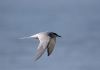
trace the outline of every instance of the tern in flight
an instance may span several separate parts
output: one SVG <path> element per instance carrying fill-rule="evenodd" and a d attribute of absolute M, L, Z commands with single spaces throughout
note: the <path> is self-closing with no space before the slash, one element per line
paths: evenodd
<path fill-rule="evenodd" d="M 35 57 L 35 61 L 39 59 L 43 54 L 45 51 L 46 49 L 47 51 L 47 55 L 49 56 L 52 52 L 55 46 L 56 41 L 56 37 L 62 37 L 57 34 L 58 33 L 52 32 L 41 32 L 39 33 L 38 33 L 34 35 L 27 37 L 22 38 L 20 39 L 30 38 L 34 38 L 39 40 L 40 42 L 37 48 L 36 54 Z"/>

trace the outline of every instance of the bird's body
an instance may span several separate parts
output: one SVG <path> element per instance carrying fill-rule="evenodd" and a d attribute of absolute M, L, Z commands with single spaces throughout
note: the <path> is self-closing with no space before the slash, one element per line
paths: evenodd
<path fill-rule="evenodd" d="M 29 37 L 25 37 L 22 39 L 27 38 L 35 38 L 39 40 L 40 42 L 37 48 L 37 51 L 35 56 L 35 60 L 38 60 L 42 55 L 45 51 L 47 49 L 48 56 L 51 54 L 54 48 L 56 41 L 56 37 L 62 37 L 57 34 L 53 32 L 41 32 L 39 33 L 38 33 Z"/>

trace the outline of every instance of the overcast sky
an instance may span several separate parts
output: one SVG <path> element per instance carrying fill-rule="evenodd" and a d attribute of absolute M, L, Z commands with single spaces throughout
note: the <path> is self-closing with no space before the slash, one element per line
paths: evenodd
<path fill-rule="evenodd" d="M 100 1 L 98 0 L 48 0 L 50 1 L 44 0 L 0 0 L 0 70 L 100 70 Z M 33 61 L 33 57 L 35 53 L 36 49 L 38 45 L 38 41 L 33 39 L 19 40 L 19 38 L 31 35 L 42 31 L 52 31 L 57 33 L 62 36 L 62 38 L 58 38 L 57 41 L 55 49 L 49 58 L 46 52 L 38 61 L 34 63 Z"/>

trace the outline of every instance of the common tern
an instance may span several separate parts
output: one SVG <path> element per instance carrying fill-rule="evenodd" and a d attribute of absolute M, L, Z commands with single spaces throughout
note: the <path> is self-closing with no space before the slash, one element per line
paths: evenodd
<path fill-rule="evenodd" d="M 47 55 L 50 56 L 55 46 L 56 41 L 56 37 L 61 37 L 61 36 L 54 32 L 42 32 L 38 33 L 34 35 L 28 37 L 24 37 L 20 39 L 30 38 L 34 38 L 39 40 L 40 42 L 37 48 L 36 55 L 35 56 L 35 60 L 34 58 L 35 62 L 37 60 L 42 56 L 46 49 L 47 49 Z"/>

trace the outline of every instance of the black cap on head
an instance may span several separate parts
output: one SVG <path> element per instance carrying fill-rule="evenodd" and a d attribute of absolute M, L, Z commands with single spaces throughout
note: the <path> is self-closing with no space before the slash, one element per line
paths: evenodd
<path fill-rule="evenodd" d="M 62 37 L 56 33 L 52 33 L 58 37 Z"/>
<path fill-rule="evenodd" d="M 48 35 L 51 37 L 56 37 L 54 36 L 58 37 L 62 37 L 60 36 L 56 33 L 52 32 L 51 31 Z"/>

